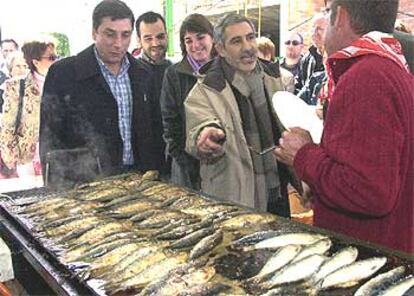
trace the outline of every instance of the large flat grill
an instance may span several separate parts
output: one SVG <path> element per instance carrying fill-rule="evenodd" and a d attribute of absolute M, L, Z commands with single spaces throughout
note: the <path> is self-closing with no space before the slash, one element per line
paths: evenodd
<path fill-rule="evenodd" d="M 41 244 L 35 237 L 30 229 L 22 220 L 18 215 L 14 214 L 8 202 L 0 202 L 0 221 L 4 226 L 0 228 L 0 232 L 6 239 L 6 241 L 13 242 L 14 246 L 26 259 L 58 295 L 100 295 L 101 292 L 85 283 L 79 281 L 71 271 L 58 261 L 55 255 Z M 413 258 L 399 252 L 391 251 L 368 244 L 360 241 L 356 241 L 334 233 L 303 224 L 284 219 L 280 219 L 275 223 L 274 227 L 280 229 L 295 229 L 321 233 L 329 235 L 334 243 L 333 251 L 348 245 L 353 245 L 358 247 L 361 257 L 384 256 L 388 258 L 388 264 L 390 268 L 399 265 L 404 265 L 407 269 L 407 274 L 414 274 L 414 260 Z M 18 204 L 31 199 L 48 199 L 58 193 L 46 190 L 45 187 L 7 194 Z M 339 291 L 324 292 L 323 295 L 348 295 L 352 295 L 356 288 L 346 290 L 345 294 L 343 289 Z"/>

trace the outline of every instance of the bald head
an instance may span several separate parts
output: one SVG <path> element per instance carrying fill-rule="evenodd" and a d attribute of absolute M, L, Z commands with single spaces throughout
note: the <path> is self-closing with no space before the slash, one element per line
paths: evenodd
<path fill-rule="evenodd" d="M 328 19 L 325 14 L 319 13 L 313 17 L 312 28 L 312 41 L 313 45 L 317 47 L 318 49 L 322 49 L 323 48 L 325 35 L 328 24 Z"/>

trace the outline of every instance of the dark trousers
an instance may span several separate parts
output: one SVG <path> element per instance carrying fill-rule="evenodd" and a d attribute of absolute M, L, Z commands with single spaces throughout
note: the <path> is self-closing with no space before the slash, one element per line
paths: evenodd
<path fill-rule="evenodd" d="M 287 192 L 287 188 L 282 188 L 286 186 L 283 186 L 281 189 L 277 188 L 269 189 L 268 192 L 268 198 L 267 211 L 273 214 L 284 217 L 289 218 L 290 218 L 290 209 L 289 200 Z"/>

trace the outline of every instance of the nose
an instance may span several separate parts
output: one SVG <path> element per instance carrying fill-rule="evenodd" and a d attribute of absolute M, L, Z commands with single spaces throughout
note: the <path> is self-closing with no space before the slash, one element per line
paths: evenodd
<path fill-rule="evenodd" d="M 121 35 L 117 36 L 115 39 L 114 46 L 118 48 L 122 47 L 123 39 Z"/>
<path fill-rule="evenodd" d="M 253 48 L 253 44 L 255 41 L 255 39 L 251 40 L 246 39 L 248 38 L 243 38 L 242 47 L 243 50 L 248 51 L 252 50 Z"/>
<path fill-rule="evenodd" d="M 195 40 L 194 42 L 193 40 L 192 46 L 191 44 L 192 50 L 196 50 L 200 48 L 201 42 L 197 40 Z"/>
<path fill-rule="evenodd" d="M 153 38 L 151 44 L 151 46 L 156 47 L 160 45 L 160 40 L 157 38 Z"/>

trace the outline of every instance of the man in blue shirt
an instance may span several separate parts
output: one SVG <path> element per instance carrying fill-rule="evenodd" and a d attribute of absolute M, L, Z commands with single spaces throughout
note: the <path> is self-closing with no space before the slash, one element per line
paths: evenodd
<path fill-rule="evenodd" d="M 41 108 L 40 151 L 45 174 L 45 165 L 50 161 L 50 154 L 53 150 L 87 148 L 99 157 L 102 170 L 105 175 L 115 174 L 130 170 L 139 170 L 160 169 L 164 157 L 154 149 L 158 140 L 153 131 L 152 120 L 154 107 L 153 90 L 147 87 L 151 75 L 146 68 L 142 66 L 127 52 L 131 39 L 134 23 L 133 13 L 126 4 L 118 0 L 104 0 L 95 7 L 93 14 L 93 38 L 95 42 L 77 55 L 57 62 L 50 69 L 46 78 Z M 81 176 L 79 163 L 72 157 L 63 157 L 55 167 L 54 173 L 59 172 L 63 177 L 58 182 L 71 184 L 93 178 L 89 176 Z"/>

